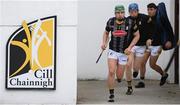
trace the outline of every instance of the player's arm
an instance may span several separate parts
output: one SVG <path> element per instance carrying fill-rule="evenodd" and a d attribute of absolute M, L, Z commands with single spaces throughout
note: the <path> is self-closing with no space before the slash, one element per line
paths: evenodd
<path fill-rule="evenodd" d="M 101 48 L 103 50 L 105 50 L 107 46 L 109 39 L 109 32 L 108 31 L 104 31 L 103 36 L 103 38 Z"/>

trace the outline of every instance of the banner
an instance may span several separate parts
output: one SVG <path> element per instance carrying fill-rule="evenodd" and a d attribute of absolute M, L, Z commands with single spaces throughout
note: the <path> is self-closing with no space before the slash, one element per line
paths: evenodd
<path fill-rule="evenodd" d="M 48 17 L 36 20 L 32 22 L 28 23 L 24 20 L 22 23 L 22 27 L 15 31 L 10 37 L 7 43 L 6 48 L 6 88 L 9 89 L 50 89 L 55 90 L 56 82 L 56 74 L 56 23 L 56 16 L 50 16 L 52 17 Z"/>

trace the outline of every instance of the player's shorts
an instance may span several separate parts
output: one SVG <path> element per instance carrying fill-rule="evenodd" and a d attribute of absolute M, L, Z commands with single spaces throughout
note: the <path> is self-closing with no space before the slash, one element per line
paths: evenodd
<path fill-rule="evenodd" d="M 146 50 L 146 46 L 134 46 L 131 50 L 135 55 L 137 57 L 143 57 Z"/>
<path fill-rule="evenodd" d="M 160 51 L 161 51 L 162 47 L 160 46 L 149 46 L 147 50 L 146 51 L 151 53 L 151 56 L 158 56 Z"/>
<path fill-rule="evenodd" d="M 118 60 L 118 64 L 122 65 L 126 65 L 128 60 L 128 56 L 122 53 L 116 52 L 110 49 L 109 48 L 108 54 L 108 58 L 113 59 L 114 59 Z"/>

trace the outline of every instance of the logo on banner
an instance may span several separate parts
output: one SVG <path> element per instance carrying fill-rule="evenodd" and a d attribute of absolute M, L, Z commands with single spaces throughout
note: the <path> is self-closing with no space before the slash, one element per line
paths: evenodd
<path fill-rule="evenodd" d="M 7 43 L 6 49 L 7 53 L 6 62 L 6 88 L 9 89 L 55 89 L 55 85 L 56 57 L 55 58 L 56 52 L 56 16 L 52 16 L 44 18 L 28 23 L 24 20 L 22 23 L 22 27 L 20 28 L 11 35 Z"/>

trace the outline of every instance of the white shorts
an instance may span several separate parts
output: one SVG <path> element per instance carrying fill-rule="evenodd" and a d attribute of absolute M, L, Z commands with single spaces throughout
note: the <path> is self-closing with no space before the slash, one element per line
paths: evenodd
<path fill-rule="evenodd" d="M 109 49 L 108 54 L 108 58 L 113 59 L 114 59 L 118 60 L 118 64 L 122 65 L 126 65 L 128 60 L 128 56 L 122 53 L 116 52 L 112 50 Z"/>
<path fill-rule="evenodd" d="M 143 57 L 146 50 L 146 46 L 134 46 L 131 50 L 135 55 L 135 56 L 139 57 Z"/>
<path fill-rule="evenodd" d="M 159 55 L 159 51 L 161 51 L 161 46 L 149 46 L 147 50 L 145 51 L 150 52 L 151 52 L 151 56 L 155 56 Z"/>

